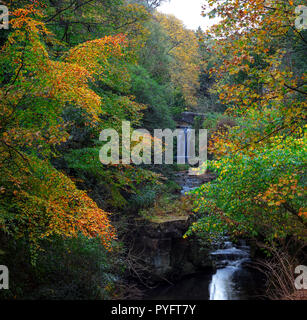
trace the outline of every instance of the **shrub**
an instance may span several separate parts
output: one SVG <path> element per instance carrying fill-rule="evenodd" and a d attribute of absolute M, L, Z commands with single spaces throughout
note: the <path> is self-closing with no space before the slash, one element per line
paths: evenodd
<path fill-rule="evenodd" d="M 119 261 L 113 261 L 117 259 L 115 253 L 111 254 L 102 246 L 98 239 L 89 239 L 81 235 L 77 238 L 54 238 L 51 242 L 45 241 L 37 258 L 37 262 L 35 268 L 30 262 L 30 258 L 27 254 L 27 243 L 22 239 L 16 242 L 10 241 L 2 234 L 0 239 L 3 252 L 0 256 L 0 264 L 4 264 L 8 266 L 10 274 L 10 289 L 2 291 L 4 299 L 64 299 L 68 300 L 95 299 L 110 299 L 113 293 L 111 289 L 117 279 L 121 271 Z"/>

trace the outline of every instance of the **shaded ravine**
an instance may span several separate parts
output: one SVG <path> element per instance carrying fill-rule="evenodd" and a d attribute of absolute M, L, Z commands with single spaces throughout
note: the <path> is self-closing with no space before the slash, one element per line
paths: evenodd
<path fill-rule="evenodd" d="M 153 300 L 254 300 L 259 298 L 258 294 L 262 291 L 259 281 L 259 275 L 247 266 L 250 259 L 248 246 L 242 246 L 236 247 L 231 243 L 227 241 L 225 249 L 220 249 L 216 250 L 211 253 L 215 262 L 216 268 L 215 272 L 205 272 L 203 271 L 183 277 L 181 280 L 177 281 L 172 285 L 162 284 L 155 289 L 148 292 L 147 298 Z"/>
<path fill-rule="evenodd" d="M 219 244 L 215 245 L 215 249 L 210 252 L 207 259 L 212 265 L 212 269 L 203 270 L 183 277 L 179 280 L 174 282 L 173 285 L 163 284 L 148 292 L 145 298 L 153 300 L 246 300 L 257 299 L 256 294 L 259 292 L 258 275 L 247 265 L 251 262 L 250 247 L 242 240 L 235 244 L 231 242 L 226 238 Z M 186 174 L 181 177 L 179 182 L 182 188 L 182 194 L 194 189 L 206 181 L 212 181 L 212 175 L 201 179 Z"/>

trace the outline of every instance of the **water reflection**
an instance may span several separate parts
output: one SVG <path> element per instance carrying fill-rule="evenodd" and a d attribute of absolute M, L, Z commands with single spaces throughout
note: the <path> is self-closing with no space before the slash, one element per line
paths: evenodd
<path fill-rule="evenodd" d="M 152 290 L 146 298 L 152 300 L 209 300 L 209 292 L 208 288 L 211 280 L 212 274 L 202 274 L 195 274 L 191 276 L 186 277 L 182 279 L 173 285 L 161 286 L 157 288 Z"/>

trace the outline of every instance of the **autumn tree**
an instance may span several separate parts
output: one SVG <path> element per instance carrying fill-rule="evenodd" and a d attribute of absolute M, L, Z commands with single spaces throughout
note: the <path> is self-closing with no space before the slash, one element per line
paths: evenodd
<path fill-rule="evenodd" d="M 295 1 L 282 1 L 276 2 L 227 0 L 222 2 L 216 1 L 208 1 L 208 7 L 203 9 L 212 16 L 218 15 L 222 21 L 207 32 L 215 39 L 216 44 L 211 48 L 219 59 L 211 69 L 211 73 L 217 79 L 214 91 L 228 108 L 227 113 L 236 118 L 237 126 L 217 132 L 209 147 L 215 155 L 215 160 L 208 165 L 218 173 L 217 180 L 202 187 L 195 192 L 198 196 L 197 209 L 205 213 L 197 225 L 190 228 L 201 232 L 230 231 L 237 235 L 249 235 L 272 243 L 292 236 L 299 241 L 306 238 L 306 204 L 302 195 L 305 187 L 304 174 L 304 164 L 306 160 L 305 140 L 306 80 L 306 65 L 301 59 L 306 46 L 306 32 L 295 28 L 295 8 L 299 3 Z"/>
<path fill-rule="evenodd" d="M 168 53 L 173 57 L 171 71 L 171 80 L 174 86 L 181 89 L 187 106 L 192 108 L 197 105 L 196 93 L 199 86 L 198 78 L 199 74 L 199 67 L 198 42 L 195 33 L 191 30 L 186 29 L 181 21 L 171 15 L 166 15 L 157 13 L 156 18 L 165 30 L 169 38 L 169 42 Z"/>
<path fill-rule="evenodd" d="M 105 128 L 120 129 L 123 120 L 130 121 L 133 127 L 141 126 L 145 106 L 132 95 L 131 67 L 137 68 L 137 58 L 147 33 L 144 22 L 149 16 L 149 12 L 145 7 L 126 1 L 95 1 L 98 10 L 93 10 L 92 1 L 30 1 L 19 1 L 8 2 L 10 10 L 10 30 L 1 34 L 0 65 L 0 111 L 1 115 L 0 132 L 0 230 L 1 256 L 10 267 L 12 278 L 9 295 L 16 298 L 28 294 L 33 298 L 34 294 L 41 298 L 48 291 L 48 297 L 109 298 L 112 294 L 113 281 L 106 273 L 122 272 L 122 257 L 118 258 L 120 244 L 116 239 L 118 234 L 110 221 L 109 212 L 129 211 L 129 197 L 140 192 L 145 185 L 156 185 L 159 176 L 151 171 L 124 165 L 104 166 L 99 161 L 99 151 L 102 143 L 98 141 L 101 130 Z M 59 290 L 54 290 L 54 283 L 59 279 L 61 284 Z M 53 288 L 41 294 L 40 289 L 46 285 Z M 24 276 L 19 277 L 21 268 Z"/>
<path fill-rule="evenodd" d="M 66 141 L 68 137 L 65 124 L 61 116 L 67 105 L 76 105 L 88 115 L 89 125 L 97 123 L 101 110 L 101 97 L 90 88 L 90 82 L 95 73 L 99 74 L 99 69 L 91 69 L 89 65 L 81 66 L 77 62 L 57 61 L 51 60 L 41 38 L 50 33 L 43 22 L 40 8 L 35 3 L 12 11 L 11 28 L 13 29 L 1 51 L 1 148 L 1 230 L 14 237 L 25 237 L 31 242 L 32 256 L 39 245 L 40 240 L 55 235 L 70 237 L 76 236 L 81 233 L 88 237 L 99 237 L 104 245 L 109 248 L 115 235 L 106 212 L 99 208 L 85 192 L 77 189 L 74 182 L 51 165 L 50 160 L 54 155 L 56 146 Z M 113 48 L 113 53 L 120 53 L 120 39 L 110 37 L 97 42 L 95 47 L 100 48 L 99 54 L 104 52 L 107 43 L 109 50 Z M 96 55 L 92 54 L 92 66 Z"/>
<path fill-rule="evenodd" d="M 216 81 L 215 76 L 212 72 L 213 67 L 220 62 L 218 57 L 212 49 L 212 47 L 216 46 L 216 39 L 209 34 L 206 33 L 200 28 L 197 29 L 196 34 L 199 44 L 198 48 L 199 54 L 199 87 L 197 91 L 198 105 L 198 110 L 202 112 L 211 113 L 215 112 L 217 113 L 221 113 L 225 110 L 225 106 L 220 102 L 218 94 L 211 89 L 214 87 Z M 208 113 L 207 117 L 210 115 Z"/>
<path fill-rule="evenodd" d="M 63 42 L 64 47 L 58 44 L 58 50 L 64 50 L 66 45 L 73 46 L 85 41 L 96 39 L 108 35 L 115 35 L 120 33 L 124 33 L 137 42 L 146 31 L 143 26 L 144 22 L 149 19 L 149 14 L 143 5 L 124 0 L 106 1 L 98 0 L 53 1 L 45 0 L 41 2 L 44 7 L 44 21 L 47 27 L 55 34 L 57 39 Z M 57 49 L 57 46 L 53 46 L 53 50 Z"/>

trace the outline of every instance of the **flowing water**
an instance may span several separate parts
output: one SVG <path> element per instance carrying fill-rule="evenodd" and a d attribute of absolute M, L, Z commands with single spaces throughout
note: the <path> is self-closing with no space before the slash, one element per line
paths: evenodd
<path fill-rule="evenodd" d="M 250 248 L 242 241 L 238 246 L 229 241 L 225 241 L 221 246 L 222 248 L 212 251 L 211 256 L 216 268 L 216 272 L 201 272 L 187 276 L 171 285 L 162 285 L 151 291 L 147 298 L 154 300 L 251 300 L 258 299 L 257 295 L 261 293 L 261 289 L 259 275 L 247 266 L 250 261 Z"/>
<path fill-rule="evenodd" d="M 250 261 L 250 247 L 243 241 L 236 245 L 225 238 L 217 248 L 210 253 L 211 259 L 215 267 L 215 272 L 201 272 L 187 276 L 172 285 L 161 285 L 157 288 L 151 291 L 147 297 L 152 300 L 242 300 L 257 299 L 257 293 L 261 292 L 259 284 L 259 275 L 253 271 L 247 266 Z M 181 186 L 183 195 L 196 188 L 201 184 L 200 180 L 196 177 L 185 174 L 179 174 L 180 179 L 179 183 Z M 187 147 L 187 137 L 189 128 L 186 128 L 179 142 L 181 148 Z M 187 161 L 187 155 L 181 149 L 181 154 Z"/>
<path fill-rule="evenodd" d="M 249 261 L 250 261 L 250 248 L 244 244 L 242 244 L 238 247 L 234 246 L 233 242 L 225 241 L 223 247 L 225 248 L 210 252 L 217 268 L 216 272 L 212 277 L 209 287 L 209 300 L 241 300 L 249 298 L 247 290 L 253 281 L 251 273 L 243 265 Z"/>

